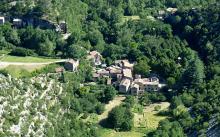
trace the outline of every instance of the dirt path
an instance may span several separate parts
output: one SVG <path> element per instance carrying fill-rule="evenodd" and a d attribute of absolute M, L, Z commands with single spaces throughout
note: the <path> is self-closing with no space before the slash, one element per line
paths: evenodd
<path fill-rule="evenodd" d="M 51 62 L 37 63 L 30 63 L 16 62 L 0 62 L 0 68 L 4 68 L 10 65 L 21 66 L 36 66 L 47 65 L 55 63 L 60 63 L 68 61 L 65 59 L 63 60 L 55 61 Z"/>
<path fill-rule="evenodd" d="M 100 122 L 102 120 L 107 118 L 108 116 L 108 114 L 114 107 L 119 106 L 126 97 L 124 96 L 116 96 L 114 100 L 110 101 L 109 104 L 105 105 L 105 110 L 102 114 L 98 116 L 98 121 Z"/>

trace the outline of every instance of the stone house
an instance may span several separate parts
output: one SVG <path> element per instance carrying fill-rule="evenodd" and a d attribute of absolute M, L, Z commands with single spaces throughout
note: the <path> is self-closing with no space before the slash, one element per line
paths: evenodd
<path fill-rule="evenodd" d="M 131 63 L 127 60 L 116 60 L 115 63 L 116 65 L 124 69 L 131 69 L 132 70 L 134 65 L 135 64 Z"/>
<path fill-rule="evenodd" d="M 93 75 L 94 76 L 92 76 L 94 81 L 96 81 L 101 78 L 108 78 L 106 79 L 110 78 L 110 74 L 108 70 L 102 69 L 98 69 L 100 70 L 94 70 Z"/>
<path fill-rule="evenodd" d="M 119 85 L 119 92 L 122 93 L 128 93 L 131 83 L 131 81 L 130 80 L 125 78 L 126 79 L 123 79 Z"/>
<path fill-rule="evenodd" d="M 75 61 L 77 60 L 70 59 L 66 62 L 65 63 L 64 67 L 66 70 L 73 71 L 71 72 L 77 71 L 77 69 L 79 65 L 79 60 Z"/>
<path fill-rule="evenodd" d="M 122 60 L 123 69 L 129 69 L 133 70 L 134 64 L 131 63 L 127 60 Z"/>
<path fill-rule="evenodd" d="M 0 25 L 5 23 L 5 17 L 2 17 L 1 15 L 0 20 Z"/>
<path fill-rule="evenodd" d="M 159 10 L 158 13 L 161 17 L 162 16 L 166 14 L 167 13 L 163 10 Z"/>
<path fill-rule="evenodd" d="M 131 88 L 131 94 L 136 95 L 143 94 L 145 90 L 146 91 L 156 91 L 160 90 L 161 86 L 160 87 L 159 79 L 157 77 L 154 77 L 150 78 L 135 79 L 132 83 Z"/>
<path fill-rule="evenodd" d="M 129 79 L 131 82 L 133 80 L 132 73 L 131 69 L 123 69 L 123 78 Z"/>
<path fill-rule="evenodd" d="M 140 90 L 140 88 L 139 84 L 133 83 L 132 84 L 130 90 L 132 95 L 139 95 L 144 93 L 144 91 L 142 90 Z"/>
<path fill-rule="evenodd" d="M 108 70 L 110 74 L 110 75 L 113 79 L 117 79 L 119 75 L 122 75 L 122 69 L 120 67 L 116 66 L 109 66 L 111 67 L 107 67 L 106 70 Z"/>
<path fill-rule="evenodd" d="M 176 8 L 172 8 L 170 7 L 166 9 L 166 11 L 172 14 L 173 14 L 179 10 Z"/>
<path fill-rule="evenodd" d="M 22 19 L 16 18 L 14 19 L 13 20 L 13 27 L 16 28 L 21 28 L 23 26 L 23 22 Z"/>
<path fill-rule="evenodd" d="M 56 31 L 59 32 L 66 34 L 67 32 L 67 23 L 65 21 L 61 21 L 57 24 L 59 25 L 56 25 Z"/>
<path fill-rule="evenodd" d="M 95 72 L 97 73 L 101 76 L 103 77 L 104 76 L 109 77 L 110 74 L 108 70 L 102 69 L 100 69 Z"/>
<path fill-rule="evenodd" d="M 99 52 L 95 51 L 93 51 L 89 52 L 89 55 L 87 57 L 88 59 L 92 61 L 93 65 L 97 66 L 102 64 L 102 56 Z"/>
<path fill-rule="evenodd" d="M 60 31 L 64 33 L 67 33 L 67 23 L 65 21 L 61 21 L 59 24 Z"/>

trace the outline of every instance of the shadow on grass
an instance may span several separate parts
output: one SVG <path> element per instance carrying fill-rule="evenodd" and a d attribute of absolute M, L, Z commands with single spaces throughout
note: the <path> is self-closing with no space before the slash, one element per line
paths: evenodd
<path fill-rule="evenodd" d="M 156 114 L 154 115 L 159 116 L 167 116 L 171 115 L 169 111 L 167 110 L 162 110 L 160 111 Z"/>
<path fill-rule="evenodd" d="M 99 123 L 100 126 L 104 128 L 114 129 L 113 128 L 113 126 L 109 124 L 109 123 L 107 119 L 108 118 L 101 120 Z"/>

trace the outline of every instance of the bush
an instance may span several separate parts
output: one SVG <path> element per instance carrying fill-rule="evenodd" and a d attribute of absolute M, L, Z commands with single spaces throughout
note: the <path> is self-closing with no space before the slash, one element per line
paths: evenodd
<path fill-rule="evenodd" d="M 125 104 L 126 107 L 130 108 L 134 107 L 135 103 L 135 97 L 133 96 L 126 96 L 126 99 L 124 100 Z"/>
<path fill-rule="evenodd" d="M 10 53 L 10 55 L 19 56 L 35 56 L 36 55 L 33 50 L 28 49 L 20 47 L 17 47 L 13 49 Z"/>
<path fill-rule="evenodd" d="M 4 75 L 5 76 L 9 75 L 8 74 L 8 71 L 4 69 L 2 69 L 1 71 L 0 69 L 0 74 Z"/>
<path fill-rule="evenodd" d="M 98 98 L 99 98 L 99 102 L 100 101 L 103 103 L 109 103 L 109 101 L 113 100 L 117 93 L 117 92 L 113 86 L 106 86 L 106 87 L 103 92 L 101 92 Z"/>
<path fill-rule="evenodd" d="M 157 105 L 159 106 L 155 106 L 154 109 L 155 111 L 159 111 L 161 108 L 161 106 Z"/>
<path fill-rule="evenodd" d="M 96 107 L 95 110 L 96 108 L 96 113 L 100 115 L 101 114 L 104 112 L 105 108 L 103 104 L 99 103 L 99 105 L 98 103 Z"/>
<path fill-rule="evenodd" d="M 55 72 L 55 68 L 60 67 L 60 65 L 56 64 L 51 64 L 49 65 L 48 65 L 42 68 L 42 69 L 37 70 L 33 72 L 32 71 L 32 76 L 38 76 L 36 75 L 41 74 L 54 73 Z"/>

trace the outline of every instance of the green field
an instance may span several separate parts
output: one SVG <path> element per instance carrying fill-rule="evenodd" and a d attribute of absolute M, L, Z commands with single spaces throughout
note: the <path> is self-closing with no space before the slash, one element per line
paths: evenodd
<path fill-rule="evenodd" d="M 162 116 L 158 115 L 159 112 L 163 110 L 167 110 L 170 104 L 167 102 L 162 102 L 160 103 L 155 103 L 150 105 L 143 108 L 143 112 L 139 113 L 134 112 L 134 129 L 133 127 L 132 131 L 126 132 L 117 132 L 114 130 L 113 129 L 101 128 L 99 131 L 101 137 L 142 137 L 146 136 L 146 134 L 157 129 L 158 126 L 160 121 L 165 119 L 168 117 L 166 116 Z M 160 110 L 155 110 L 156 105 L 157 106 L 160 106 Z"/>
<path fill-rule="evenodd" d="M 59 61 L 61 59 L 53 59 L 37 57 L 29 57 L 31 56 L 25 57 L 11 56 L 7 54 L 8 53 L 4 51 L 0 51 L 0 62 L 8 62 L 25 63 L 43 63 Z M 12 75 L 14 77 L 19 77 L 30 76 L 33 71 L 40 69 L 46 66 L 47 65 L 41 64 L 43 65 L 13 65 L 13 64 L 6 67 L 0 68 L 6 70 L 8 74 Z"/>
<path fill-rule="evenodd" d="M 16 65 L 10 65 L 4 68 L 5 69 L 0 69 L 0 70 L 4 70 L 8 72 L 7 73 L 14 77 L 18 78 L 21 77 L 27 77 L 31 76 L 31 73 L 36 70 L 38 70 L 46 66 L 46 65 L 29 66 L 24 66 L 18 65 L 20 66 Z"/>
<path fill-rule="evenodd" d="M 98 134 L 99 132 L 100 137 L 143 137 L 147 134 L 144 133 L 141 133 L 141 132 L 133 130 L 134 131 L 124 132 L 116 132 L 115 130 L 102 128 L 103 129 L 99 129 Z"/>
<path fill-rule="evenodd" d="M 168 116 L 163 116 L 159 115 L 159 113 L 161 110 L 166 111 L 170 105 L 170 103 L 166 102 L 163 102 L 159 103 L 155 103 L 145 107 L 144 106 L 143 113 L 134 113 L 134 127 L 139 128 L 141 128 L 149 130 L 156 130 L 158 126 L 160 121 L 166 119 L 167 117 Z M 156 106 L 160 106 L 160 110 L 156 111 L 155 108 Z"/>
<path fill-rule="evenodd" d="M 1 57 L 0 55 L 0 61 L 5 62 L 16 62 L 31 63 L 41 63 L 50 62 L 57 61 L 60 59 L 51 59 L 47 58 L 35 57 L 28 57 L 30 56 L 26 57 L 21 57 L 15 56 L 5 55 Z"/>

